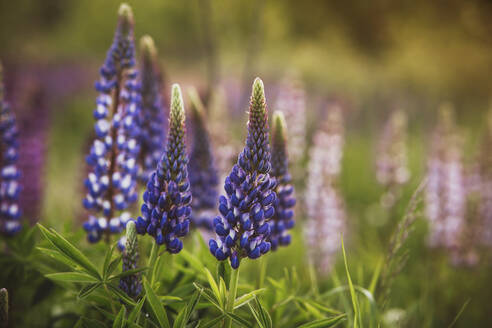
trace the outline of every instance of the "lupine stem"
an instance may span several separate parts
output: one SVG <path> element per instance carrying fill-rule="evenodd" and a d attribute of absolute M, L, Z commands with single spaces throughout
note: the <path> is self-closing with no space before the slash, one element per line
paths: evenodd
<path fill-rule="evenodd" d="M 226 312 L 231 313 L 233 313 L 234 307 L 234 302 L 236 298 L 239 276 L 239 267 L 236 269 L 231 270 L 231 274 L 229 286 L 229 294 L 227 300 L 226 308 Z M 227 328 L 231 328 L 232 326 L 232 318 L 228 317 L 227 318 L 225 322 L 225 327 Z"/>

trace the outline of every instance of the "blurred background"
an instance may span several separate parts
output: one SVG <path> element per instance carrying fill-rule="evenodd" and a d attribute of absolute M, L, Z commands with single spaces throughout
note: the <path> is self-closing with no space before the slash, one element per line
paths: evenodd
<path fill-rule="evenodd" d="M 372 273 L 387 252 L 389 236 L 403 214 L 410 196 L 425 175 L 430 133 L 437 120 L 437 109 L 445 102 L 451 104 L 456 115 L 457 129 L 462 138 L 463 163 L 473 163 L 477 158 L 491 98 L 492 76 L 492 2 L 483 0 L 457 1 L 303 1 L 147 0 L 128 2 L 134 9 L 136 38 L 149 33 L 155 40 L 166 82 L 166 92 L 170 92 L 170 83 L 179 83 L 186 87 L 196 85 L 208 107 L 222 107 L 217 111 L 231 120 L 229 125 L 211 122 L 212 129 L 226 129 L 239 148 L 245 135 L 246 110 L 252 81 L 258 75 L 265 81 L 268 105 L 274 109 L 281 82 L 288 76 L 296 76 L 303 84 L 306 92 L 307 140 L 311 140 L 320 120 L 325 118 L 328 104 L 337 103 L 343 108 L 346 138 L 339 185 L 347 209 L 349 225 L 348 255 L 359 284 L 368 285 Z M 0 0 L 0 56 L 6 72 L 6 93 L 18 116 L 21 133 L 21 145 L 25 145 L 24 178 L 24 207 L 29 218 L 65 230 L 79 229 L 85 215 L 81 205 L 85 172 L 84 156 L 92 136 L 92 112 L 96 95 L 93 85 L 113 37 L 119 1 Z M 405 317 L 407 327 L 448 327 L 465 303 L 469 302 L 455 327 L 485 327 L 491 325 L 489 307 L 491 261 L 487 249 L 476 266 L 453 267 L 443 252 L 428 249 L 426 242 L 427 224 L 420 218 L 410 239 L 409 261 L 392 288 L 391 316 Z M 377 183 L 375 171 L 379 135 L 392 110 L 403 108 L 408 116 L 408 163 L 410 178 L 393 213 L 388 214 L 379 203 L 385 188 Z M 293 246 L 279 251 L 271 260 L 273 273 L 304 262 L 301 228 L 296 227 Z M 306 163 L 302 163 L 294 172 L 294 179 L 301 189 L 307 182 Z M 277 270 L 274 263 L 282 264 Z"/>

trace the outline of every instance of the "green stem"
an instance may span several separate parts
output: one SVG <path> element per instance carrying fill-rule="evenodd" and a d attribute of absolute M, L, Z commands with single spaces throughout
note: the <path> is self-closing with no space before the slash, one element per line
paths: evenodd
<path fill-rule="evenodd" d="M 232 269 L 230 280 L 229 289 L 229 294 L 227 300 L 226 308 L 226 312 L 231 313 L 233 313 L 234 309 L 234 302 L 236 298 L 237 294 L 237 289 L 239 277 L 239 268 L 235 269 Z M 227 328 L 231 328 L 232 326 L 232 318 L 228 317 L 227 318 L 225 322 L 225 327 Z"/>
<path fill-rule="evenodd" d="M 155 276 L 154 277 L 155 265 L 157 261 L 159 245 L 154 241 L 152 244 L 151 252 L 149 258 L 148 263 L 148 267 L 147 278 L 149 282 L 151 287 L 152 287 L 154 282 Z"/>

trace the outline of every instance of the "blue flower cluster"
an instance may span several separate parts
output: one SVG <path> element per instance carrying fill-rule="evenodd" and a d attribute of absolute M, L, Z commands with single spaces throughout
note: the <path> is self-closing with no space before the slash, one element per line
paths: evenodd
<path fill-rule="evenodd" d="M 21 188 L 18 182 L 20 174 L 16 164 L 18 157 L 18 132 L 14 115 L 8 103 L 4 101 L 4 89 L 2 79 L 2 68 L 0 63 L 0 233 L 7 235 L 13 235 L 21 229 L 20 219 L 21 213 L 18 203 L 19 196 Z"/>
<path fill-rule="evenodd" d="M 85 208 L 94 213 L 83 225 L 88 234 L 88 241 L 93 242 L 98 242 L 104 234 L 108 240 L 111 233 L 121 233 L 130 217 L 129 213 L 125 212 L 129 205 L 137 200 L 137 184 L 136 180 L 138 172 L 137 158 L 139 153 L 139 105 L 140 101 L 139 88 L 135 67 L 135 52 L 133 32 L 133 17 L 130 7 L 126 5 L 122 5 L 119 10 L 119 19 L 113 43 L 109 51 L 105 62 L 100 71 L 102 77 L 96 84 L 96 88 L 100 93 L 97 99 L 97 106 L 94 112 L 96 137 L 86 160 L 91 170 L 85 182 L 87 193 L 83 203 Z"/>
<path fill-rule="evenodd" d="M 221 215 L 216 217 L 213 222 L 217 238 L 209 241 L 210 252 L 220 261 L 229 258 L 232 268 L 237 269 L 241 259 L 247 257 L 255 259 L 268 252 L 272 246 L 268 240 L 270 233 L 270 225 L 268 220 L 272 218 L 275 212 L 274 205 L 276 201 L 275 186 L 275 179 L 270 177 L 269 173 L 271 168 L 270 157 L 268 119 L 263 82 L 257 77 L 253 85 L 249 111 L 248 134 L 245 147 L 239 156 L 237 164 L 233 167 L 232 171 L 226 179 L 224 186 L 227 196 L 221 196 L 219 200 L 219 211 Z"/>
<path fill-rule="evenodd" d="M 294 188 L 291 182 L 291 177 L 288 171 L 288 163 L 286 125 L 284 116 L 282 112 L 276 111 L 273 115 L 272 142 L 272 156 L 271 161 L 272 167 L 271 174 L 276 180 L 276 185 L 275 190 L 277 197 L 275 204 L 275 213 L 270 221 L 271 229 L 271 233 L 269 239 L 271 243 L 272 250 L 276 250 L 278 246 L 286 246 L 290 244 L 291 238 L 287 231 L 294 227 L 294 213 L 293 208 L 296 204 L 296 200 L 294 196 Z"/>
<path fill-rule="evenodd" d="M 191 203 L 192 199 L 187 170 L 188 162 L 185 145 L 185 114 L 180 87 L 176 83 L 172 88 L 169 128 L 166 147 L 156 170 L 151 174 L 143 197 L 144 203 L 141 209 L 142 215 L 137 220 L 137 233 L 142 234 L 148 233 L 153 236 L 158 245 L 165 244 L 168 252 L 177 253 L 182 249 L 183 243 L 179 238 L 184 236 L 188 233 L 191 210 Z"/>
<path fill-rule="evenodd" d="M 209 230 L 213 230 L 213 221 L 216 211 L 218 199 L 218 194 L 217 187 L 219 181 L 210 142 L 210 137 L 205 124 L 204 108 L 196 91 L 193 89 L 190 94 L 192 112 L 191 119 L 193 131 L 193 146 L 190 154 L 189 175 L 191 190 L 193 196 L 192 207 L 192 220 L 195 226 Z"/>
<path fill-rule="evenodd" d="M 140 48 L 142 57 L 140 69 L 141 77 L 141 94 L 142 98 L 140 115 L 142 124 L 141 129 L 140 142 L 141 152 L 140 156 L 142 169 L 140 175 L 140 180 L 145 184 L 147 183 L 150 175 L 156 168 L 164 149 L 167 124 L 166 116 L 168 111 L 164 104 L 161 93 L 162 87 L 162 79 L 157 58 L 157 53 L 153 39 L 149 36 L 143 36 L 140 41 Z"/>

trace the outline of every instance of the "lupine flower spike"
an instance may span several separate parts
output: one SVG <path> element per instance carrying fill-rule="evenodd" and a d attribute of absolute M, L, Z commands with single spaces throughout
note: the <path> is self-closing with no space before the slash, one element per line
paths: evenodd
<path fill-rule="evenodd" d="M 462 230 L 465 211 L 465 194 L 461 148 L 461 140 L 456 130 L 451 109 L 447 106 L 443 106 L 440 111 L 438 123 L 433 135 L 427 169 L 428 181 L 426 193 L 426 213 L 429 220 L 430 228 L 430 235 L 429 242 L 432 247 L 443 247 L 449 250 L 455 249 Z"/>
<path fill-rule="evenodd" d="M 227 196 L 221 196 L 219 200 L 219 211 L 221 215 L 214 218 L 214 227 L 217 237 L 209 242 L 210 252 L 220 261 L 230 258 L 232 268 L 237 269 L 241 259 L 247 257 L 255 259 L 270 251 L 271 245 L 268 239 L 270 232 L 270 225 L 268 221 L 273 217 L 275 211 L 274 207 L 276 196 L 274 191 L 275 185 L 275 179 L 271 178 L 269 174 L 271 168 L 270 157 L 268 118 L 263 82 L 257 77 L 253 85 L 249 111 L 248 134 L 245 146 L 231 172 L 226 179 L 224 187 Z"/>
<path fill-rule="evenodd" d="M 309 153 L 309 177 L 313 178 L 307 182 L 305 200 L 307 209 L 311 208 L 313 209 L 318 206 L 318 198 L 319 191 L 323 188 L 324 184 L 331 183 L 335 183 L 341 170 L 341 162 L 343 154 L 344 136 L 344 129 L 342 112 L 340 107 L 335 105 L 329 107 L 326 119 L 322 124 L 319 130 L 315 134 L 313 138 L 313 145 Z M 316 178 L 317 174 L 320 178 Z"/>
<path fill-rule="evenodd" d="M 172 88 L 171 104 L 167 144 L 156 170 L 151 174 L 143 197 L 144 203 L 141 209 L 142 215 L 137 220 L 137 233 L 142 234 L 147 233 L 154 237 L 158 245 L 165 244 L 168 252 L 177 253 L 182 249 L 183 243 L 179 238 L 183 237 L 189 232 L 189 220 L 191 213 L 191 204 L 192 198 L 187 169 L 188 161 L 185 146 L 185 114 L 180 87 L 175 83 Z"/>
<path fill-rule="evenodd" d="M 102 77 L 96 84 L 96 88 L 100 93 L 94 113 L 96 138 L 87 157 L 87 162 L 91 169 L 85 184 L 87 191 L 83 204 L 92 214 L 84 225 L 90 242 L 98 242 L 104 234 L 108 242 L 111 233 L 120 233 L 124 228 L 130 216 L 126 209 L 137 200 L 137 193 L 136 182 L 138 171 L 137 159 L 139 152 L 138 138 L 139 134 L 138 122 L 140 95 L 135 66 L 135 58 L 133 28 L 133 15 L 129 6 L 125 4 L 120 6 L 118 23 L 113 43 L 109 51 L 105 62 L 100 71 Z"/>
<path fill-rule="evenodd" d="M 346 229 L 346 222 L 344 204 L 335 184 L 335 178 L 340 170 L 339 161 L 342 155 L 341 116 L 339 109 L 330 110 L 327 120 L 320 130 L 314 136 L 314 142 L 309 154 L 310 160 L 308 167 L 308 173 L 306 195 L 306 206 L 308 217 L 304 231 L 309 258 L 321 274 L 327 274 L 331 269 L 333 265 L 341 244 L 340 236 Z"/>
<path fill-rule="evenodd" d="M 296 162 L 300 161 L 303 157 L 306 146 L 306 105 L 305 92 L 302 83 L 296 76 L 287 78 L 281 83 L 277 97 L 277 100 L 274 108 L 284 113 L 287 124 L 289 126 L 288 143 L 289 154 L 292 160 Z"/>
<path fill-rule="evenodd" d="M 140 145 L 141 149 L 140 158 L 141 166 L 142 171 L 140 175 L 141 181 L 146 184 L 150 175 L 156 168 L 164 149 L 167 126 L 167 119 L 168 111 L 164 104 L 163 98 L 161 93 L 162 87 L 162 77 L 157 58 L 157 51 L 155 47 L 153 39 L 149 36 L 145 36 L 140 39 L 140 52 L 142 57 L 141 64 L 141 95 L 142 99 L 141 106 L 141 125 Z"/>
<path fill-rule="evenodd" d="M 136 227 L 134 220 L 129 220 L 126 226 L 126 243 L 122 258 L 123 265 L 122 266 L 122 272 L 124 272 L 137 269 L 138 265 L 138 260 L 139 256 L 138 251 L 138 245 Z M 122 277 L 119 282 L 119 287 L 130 297 L 135 299 L 141 293 L 142 287 L 140 279 L 140 275 L 138 273 Z"/>
<path fill-rule="evenodd" d="M 8 325 L 9 304 L 9 301 L 8 292 L 6 288 L 1 288 L 0 291 L 0 327 L 7 327 Z"/>
<path fill-rule="evenodd" d="M 481 219 L 483 231 L 483 237 L 481 238 L 484 245 L 491 247 L 492 245 L 492 151 L 491 153 L 492 145 L 492 109 L 490 109 L 488 115 L 486 135 L 484 137 L 481 147 L 479 162 L 479 171 L 481 183 L 480 190 L 480 196 L 481 196 L 479 208 L 479 214 Z"/>
<path fill-rule="evenodd" d="M 20 231 L 21 227 L 20 221 L 21 213 L 18 202 L 21 188 L 18 181 L 20 177 L 20 173 L 17 167 L 18 151 L 18 132 L 15 118 L 8 103 L 4 101 L 4 91 L 2 66 L 0 62 L 0 233 L 7 235 L 13 235 Z"/>
<path fill-rule="evenodd" d="M 407 164 L 406 133 L 407 118 L 405 112 L 401 110 L 397 110 L 392 113 L 382 132 L 378 146 L 377 159 L 377 180 L 386 190 L 381 200 L 383 206 L 387 207 L 391 207 L 399 196 L 401 186 L 407 182 L 410 176 Z"/>
<path fill-rule="evenodd" d="M 192 219 L 194 224 L 199 227 L 209 230 L 213 229 L 212 221 L 216 214 L 218 198 L 217 186 L 219 182 L 208 131 L 205 120 L 205 113 L 203 105 L 196 90 L 192 89 L 189 93 L 191 104 L 191 119 L 193 131 L 193 138 L 192 149 L 190 154 L 189 175 L 191 190 L 193 196 L 192 207 Z"/>
<path fill-rule="evenodd" d="M 275 204 L 275 213 L 270 221 L 271 229 L 270 240 L 272 250 L 276 250 L 278 246 L 286 246 L 290 244 L 291 238 L 290 234 L 288 234 L 288 230 L 293 228 L 294 224 L 294 213 L 293 208 L 297 202 L 294 196 L 294 188 L 291 182 L 292 178 L 288 170 L 287 135 L 287 127 L 283 113 L 279 111 L 275 111 L 273 115 L 272 140 L 272 154 L 271 163 L 272 167 L 271 174 L 276 180 L 275 192 L 277 196 Z"/>

